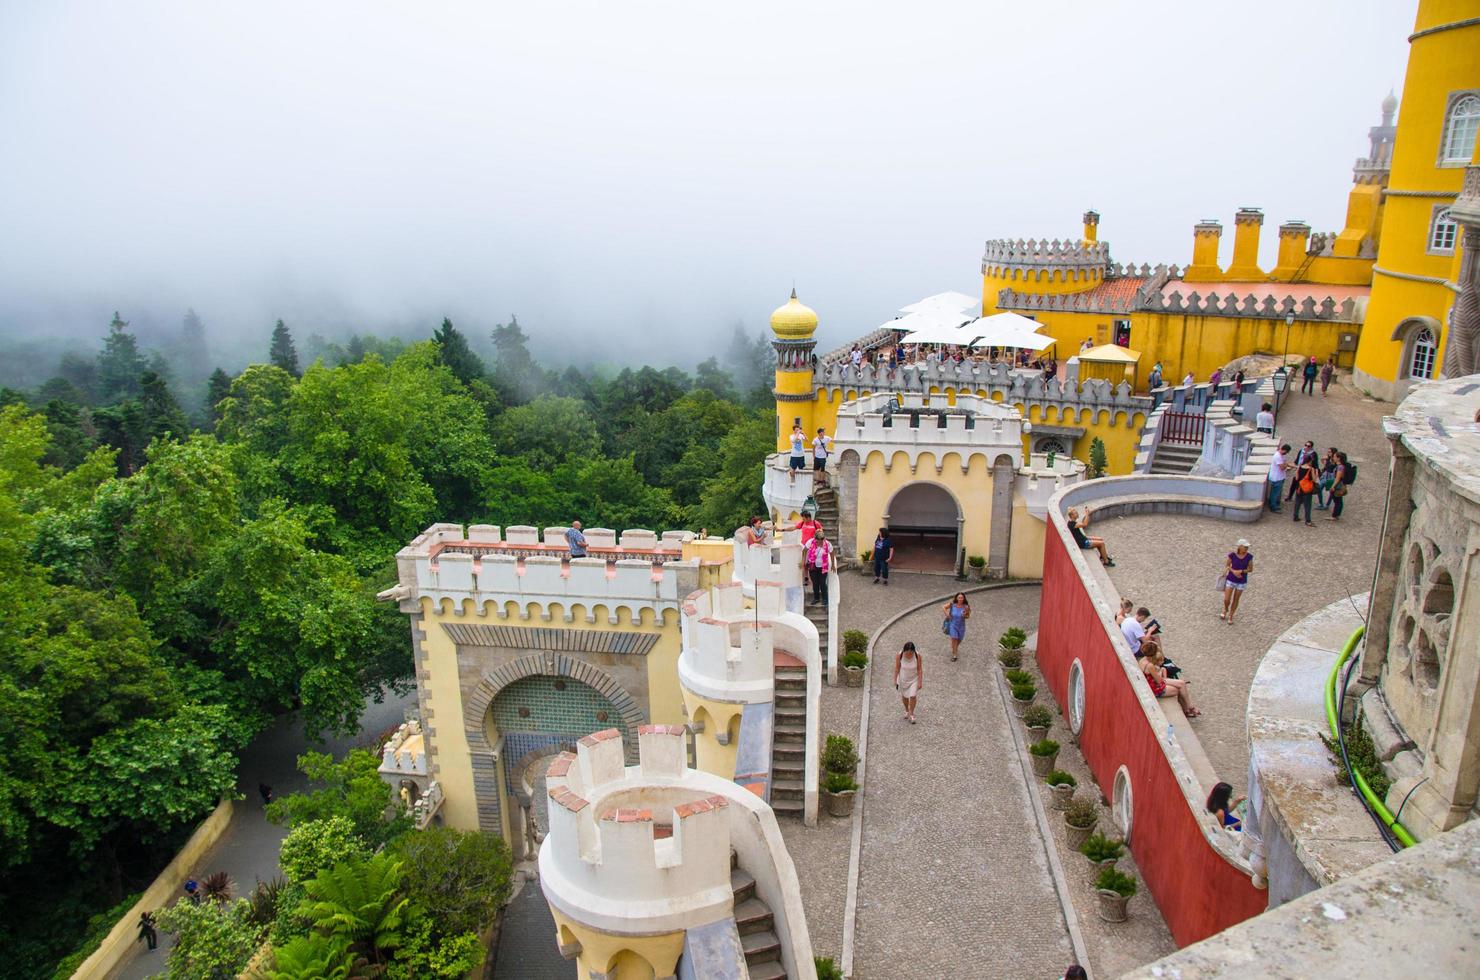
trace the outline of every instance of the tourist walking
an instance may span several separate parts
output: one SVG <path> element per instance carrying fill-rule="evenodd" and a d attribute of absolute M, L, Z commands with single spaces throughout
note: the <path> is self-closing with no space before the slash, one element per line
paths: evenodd
<path fill-rule="evenodd" d="M 826 605 L 828 601 L 828 585 L 827 576 L 831 566 L 833 550 L 822 529 L 818 528 L 806 550 L 807 564 L 812 586 L 812 603 Z"/>
<path fill-rule="evenodd" d="M 1321 392 L 1324 397 L 1327 394 L 1327 390 L 1333 378 L 1335 371 L 1334 357 L 1329 357 L 1321 368 L 1319 376 L 1320 382 Z"/>
<path fill-rule="evenodd" d="M 832 441 L 825 433 L 825 428 L 819 427 L 813 443 L 813 460 L 814 478 L 817 487 L 827 486 L 826 469 Z"/>
<path fill-rule="evenodd" d="M 1291 448 L 1288 444 L 1281 444 L 1272 458 L 1268 473 L 1268 495 L 1267 502 L 1270 512 L 1276 514 L 1282 513 L 1281 500 L 1284 484 L 1290 470 L 1289 455 Z"/>
<path fill-rule="evenodd" d="M 906 720 L 912 724 L 916 723 L 915 712 L 918 693 L 923 686 L 923 662 L 913 642 L 906 642 L 901 651 L 896 657 L 894 668 L 894 682 L 902 701 Z"/>
<path fill-rule="evenodd" d="M 1312 447 L 1308 455 L 1303 453 L 1292 484 L 1296 494 L 1291 521 L 1298 522 L 1303 507 L 1305 515 L 1304 524 L 1309 527 L 1313 526 L 1311 509 L 1314 496 L 1319 488 L 1320 475 L 1316 465 L 1315 453 Z"/>
<path fill-rule="evenodd" d="M 263 803 L 264 807 L 273 802 L 273 795 L 271 786 L 263 782 L 259 782 L 258 791 Z"/>
<path fill-rule="evenodd" d="M 1227 554 L 1222 586 L 1223 596 L 1223 607 L 1219 617 L 1232 625 L 1241 597 L 1253 568 L 1254 558 L 1250 549 L 1250 543 L 1245 539 L 1239 539 L 1236 543 L 1235 551 Z"/>
<path fill-rule="evenodd" d="M 958 592 L 944 608 L 943 632 L 950 638 L 951 661 L 957 661 L 959 656 L 959 646 L 966 634 L 966 620 L 970 618 L 971 612 L 969 601 L 964 593 Z"/>
<path fill-rule="evenodd" d="M 795 424 L 790 437 L 789 472 L 789 481 L 794 484 L 797 472 L 804 469 L 806 457 L 805 445 L 806 441 L 804 432 L 800 424 Z"/>
<path fill-rule="evenodd" d="M 139 932 L 138 941 L 146 942 L 146 951 L 154 951 L 157 947 L 157 932 L 154 916 L 149 911 L 143 911 L 140 915 L 137 927 Z"/>
<path fill-rule="evenodd" d="M 1336 466 L 1333 473 L 1331 494 L 1332 504 L 1330 512 L 1327 519 L 1331 521 L 1339 521 L 1344 509 L 1344 500 L 1351 484 L 1355 482 L 1356 474 L 1355 468 L 1349 461 L 1346 453 L 1337 451 L 1336 456 Z"/>
<path fill-rule="evenodd" d="M 1305 364 L 1302 371 L 1303 380 L 1301 391 L 1309 396 L 1314 395 L 1316 381 L 1320 370 L 1315 357 L 1311 356 Z"/>
<path fill-rule="evenodd" d="M 889 583 L 889 573 L 894 555 L 894 548 L 888 527 L 880 527 L 873 548 L 872 555 L 874 575 L 874 583 L 882 582 L 886 587 Z"/>
<path fill-rule="evenodd" d="M 588 557 L 587 542 L 582 530 L 582 523 L 576 519 L 565 532 L 564 536 L 568 544 L 571 559 Z"/>

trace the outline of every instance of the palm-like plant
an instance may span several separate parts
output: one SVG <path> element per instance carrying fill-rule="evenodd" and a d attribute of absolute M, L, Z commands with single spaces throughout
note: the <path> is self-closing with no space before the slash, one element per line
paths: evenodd
<path fill-rule="evenodd" d="M 403 943 L 409 899 L 401 895 L 402 863 L 380 854 L 364 862 L 340 864 L 319 874 L 305 884 L 307 899 L 300 910 L 312 923 L 315 930 L 328 936 L 341 937 L 368 955 L 377 964 L 385 961 L 384 953 L 399 947 Z"/>
<path fill-rule="evenodd" d="M 370 975 L 363 970 L 366 960 L 349 950 L 349 940 L 342 936 L 329 936 L 316 933 L 307 936 L 297 937 L 273 951 L 273 964 L 263 972 L 267 980 L 357 980 Z"/>
<path fill-rule="evenodd" d="M 207 876 L 201 883 L 206 898 L 216 902 L 224 904 L 230 900 L 234 884 L 228 873 L 224 871 L 218 871 Z"/>

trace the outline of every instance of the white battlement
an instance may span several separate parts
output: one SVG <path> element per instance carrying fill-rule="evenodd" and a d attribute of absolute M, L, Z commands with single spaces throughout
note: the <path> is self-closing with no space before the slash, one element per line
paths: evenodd
<path fill-rule="evenodd" d="M 1050 498 L 1058 491 L 1084 479 L 1087 468 L 1084 463 L 1064 454 L 1057 454 L 1050 468 L 1047 454 L 1033 453 L 1030 457 L 1030 461 L 1017 471 L 1014 489 L 1015 496 L 1023 501 L 1026 509 L 1030 515 L 1040 520 L 1046 520 L 1047 510 Z"/>
<path fill-rule="evenodd" d="M 540 874 L 547 898 L 564 913 L 584 924 L 620 933 L 669 931 L 704 924 L 729 915 L 733 896 L 730 888 L 731 792 L 748 792 L 686 767 L 685 728 L 659 725 L 639 728 L 639 765 L 623 766 L 624 748 L 620 733 L 612 728 L 580 739 L 575 754 L 563 753 L 548 767 L 549 831 L 540 851 Z"/>
<path fill-rule="evenodd" d="M 681 686 L 699 696 L 720 702 L 741 704 L 770 702 L 773 696 L 774 652 L 777 647 L 777 632 L 772 617 L 778 615 L 781 605 L 780 585 L 758 582 L 756 608 L 745 608 L 743 587 L 739 582 L 733 582 L 692 593 L 683 601 L 682 646 L 678 667 Z M 770 607 L 765 616 L 761 615 L 761 606 Z"/>
<path fill-rule="evenodd" d="M 383 774 L 427 775 L 428 771 L 424 737 L 418 720 L 413 719 L 402 724 L 382 749 L 382 762 L 378 770 Z"/>
<path fill-rule="evenodd" d="M 973 455 L 986 455 L 991 462 L 1001 455 L 1009 455 L 1016 469 L 1022 462 L 1022 415 L 1014 406 L 974 395 L 958 395 L 950 408 L 944 398 L 905 393 L 900 399 L 886 393 L 858 398 L 840 408 L 834 442 L 838 452 L 853 449 L 865 460 L 873 450 L 883 452 L 886 468 L 891 467 L 894 453 L 905 451 L 913 468 L 922 452 L 932 452 L 938 465 L 946 452 L 958 452 L 964 472 Z M 899 404 L 887 420 L 882 410 L 890 400 Z"/>
<path fill-rule="evenodd" d="M 734 565 L 734 579 L 753 591 L 757 582 L 770 582 L 779 584 L 782 589 L 803 587 L 802 550 L 799 531 L 782 531 L 780 544 L 756 545 L 745 543 L 743 535 L 738 530 L 732 538 Z"/>

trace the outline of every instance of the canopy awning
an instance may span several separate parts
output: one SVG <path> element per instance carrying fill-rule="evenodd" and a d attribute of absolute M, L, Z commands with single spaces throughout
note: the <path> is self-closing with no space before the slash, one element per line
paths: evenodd
<path fill-rule="evenodd" d="M 1095 347 L 1079 352 L 1077 356 L 1081 362 L 1087 361 L 1101 363 L 1138 364 L 1141 353 L 1112 343 Z"/>
<path fill-rule="evenodd" d="M 938 308 L 913 311 L 880 326 L 884 328 L 910 331 L 902 340 L 906 343 L 953 344 L 967 344 L 970 339 L 960 329 L 961 324 L 971 318 L 969 313 Z"/>
<path fill-rule="evenodd" d="M 949 291 L 930 296 L 901 308 L 900 312 L 905 314 L 935 310 L 941 310 L 951 313 L 961 312 L 967 314 L 967 318 L 981 308 L 981 298 L 954 291 Z"/>
<path fill-rule="evenodd" d="M 978 345 L 1036 350 L 1044 350 L 1055 342 L 1052 338 L 1036 333 L 1037 321 L 1014 313 L 1004 312 L 990 316 L 977 318 L 962 326 L 961 333 L 975 335 L 974 343 Z"/>

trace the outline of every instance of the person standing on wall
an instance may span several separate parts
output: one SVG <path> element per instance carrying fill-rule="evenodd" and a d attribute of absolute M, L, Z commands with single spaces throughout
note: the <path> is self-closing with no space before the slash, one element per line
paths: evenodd
<path fill-rule="evenodd" d="M 812 585 L 812 603 L 826 605 L 828 601 L 828 587 L 827 576 L 831 567 L 832 551 L 831 542 L 826 539 L 825 532 L 819 527 L 806 550 L 807 563 Z"/>
<path fill-rule="evenodd" d="M 880 527 L 873 548 L 872 560 L 876 584 L 882 581 L 886 587 L 889 583 L 889 571 L 894 555 L 894 547 L 889 531 L 887 527 Z"/>
<path fill-rule="evenodd" d="M 1313 396 L 1315 392 L 1315 386 L 1320 370 L 1315 357 L 1311 355 L 1304 366 L 1302 373 L 1303 381 L 1301 391 L 1309 396 Z"/>
<path fill-rule="evenodd" d="M 970 618 L 971 608 L 965 594 L 958 592 L 944 608 L 943 632 L 950 638 L 951 659 L 954 663 L 959 658 L 959 646 L 966 634 L 966 620 Z"/>
<path fill-rule="evenodd" d="M 819 427 L 815 438 L 812 442 L 814 479 L 816 486 L 820 487 L 827 486 L 826 469 L 832 441 L 825 433 L 825 428 Z"/>
<path fill-rule="evenodd" d="M 582 524 L 579 520 L 575 520 L 563 535 L 567 541 L 570 553 L 570 559 L 587 557 L 587 542 L 582 530 Z"/>
<path fill-rule="evenodd" d="M 906 719 L 911 724 L 916 723 L 915 710 L 919 690 L 923 687 L 923 662 L 913 642 L 906 642 L 897 657 L 894 667 L 894 683 L 901 697 Z"/>
<path fill-rule="evenodd" d="M 789 479 L 791 484 L 795 483 L 796 474 L 805 467 L 805 435 L 800 423 L 794 425 L 790 439 L 789 470 Z"/>

